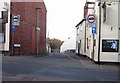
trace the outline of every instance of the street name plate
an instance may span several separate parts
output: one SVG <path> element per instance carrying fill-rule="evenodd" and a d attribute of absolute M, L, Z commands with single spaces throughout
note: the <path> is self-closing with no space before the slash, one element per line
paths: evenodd
<path fill-rule="evenodd" d="M 14 44 L 14 47 L 20 47 L 22 45 L 18 44 Z"/>

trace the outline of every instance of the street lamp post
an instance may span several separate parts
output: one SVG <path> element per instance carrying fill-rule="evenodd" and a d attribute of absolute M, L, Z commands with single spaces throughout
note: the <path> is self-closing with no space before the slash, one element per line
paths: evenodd
<path fill-rule="evenodd" d="M 38 38 L 38 30 L 40 30 L 39 25 L 39 10 L 43 8 L 41 7 L 36 8 L 37 10 L 37 25 L 36 29 L 37 35 L 37 56 L 39 52 L 39 51 Z"/>

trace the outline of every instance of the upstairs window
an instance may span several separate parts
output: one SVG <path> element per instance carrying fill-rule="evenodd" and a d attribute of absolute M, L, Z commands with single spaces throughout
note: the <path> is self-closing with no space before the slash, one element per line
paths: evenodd
<path fill-rule="evenodd" d="M 77 29 L 77 36 L 79 33 L 79 26 Z"/>

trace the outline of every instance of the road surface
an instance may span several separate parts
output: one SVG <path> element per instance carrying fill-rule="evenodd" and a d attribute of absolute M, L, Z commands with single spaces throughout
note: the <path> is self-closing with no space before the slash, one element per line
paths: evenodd
<path fill-rule="evenodd" d="M 12 56 L 14 57 L 8 56 L 3 56 L 3 63 L 2 67 L 3 71 L 3 81 L 118 81 L 118 66 L 116 65 L 100 65 L 96 64 L 87 58 L 85 57 L 78 57 L 74 55 L 64 54 L 56 53 L 52 53 L 51 55 L 43 57 L 27 56 Z M 76 58 L 72 57 L 75 56 Z"/>

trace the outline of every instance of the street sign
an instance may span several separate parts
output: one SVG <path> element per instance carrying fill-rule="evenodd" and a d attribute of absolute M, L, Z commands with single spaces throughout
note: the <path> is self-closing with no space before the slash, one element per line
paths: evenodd
<path fill-rule="evenodd" d="M 96 34 L 96 27 L 92 27 L 92 34 Z"/>
<path fill-rule="evenodd" d="M 18 44 L 14 44 L 14 47 L 20 47 L 22 45 Z"/>
<path fill-rule="evenodd" d="M 19 26 L 20 24 L 20 15 L 16 14 L 18 15 L 12 15 L 12 25 Z"/>
<path fill-rule="evenodd" d="M 36 30 L 40 31 L 40 28 L 38 27 L 36 27 Z"/>
<path fill-rule="evenodd" d="M 96 25 L 96 15 L 94 14 L 88 14 L 86 17 L 87 23 L 87 27 L 95 27 Z"/>
<path fill-rule="evenodd" d="M 16 26 L 12 25 L 12 31 L 15 31 L 15 27 Z"/>
<path fill-rule="evenodd" d="M 94 23 L 96 19 L 95 16 L 96 15 L 91 14 L 89 16 L 88 14 L 87 21 L 90 23 Z"/>

